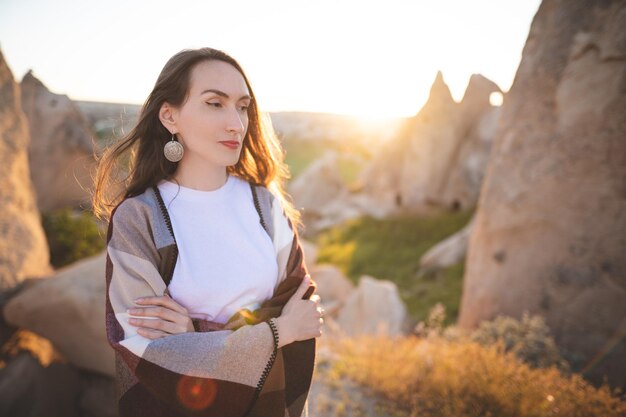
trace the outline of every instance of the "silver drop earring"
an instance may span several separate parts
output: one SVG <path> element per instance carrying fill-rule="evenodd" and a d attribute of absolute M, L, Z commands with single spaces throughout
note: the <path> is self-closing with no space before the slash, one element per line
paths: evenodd
<path fill-rule="evenodd" d="M 182 144 L 174 139 L 174 134 L 173 132 L 171 140 L 166 143 L 164 147 L 164 154 L 167 159 L 172 162 L 177 162 L 181 160 L 183 156 L 184 152 L 184 148 L 183 148 Z"/>

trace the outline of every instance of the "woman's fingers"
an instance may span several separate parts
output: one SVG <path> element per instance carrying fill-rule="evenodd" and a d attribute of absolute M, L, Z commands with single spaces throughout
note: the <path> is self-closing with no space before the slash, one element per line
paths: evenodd
<path fill-rule="evenodd" d="M 168 333 L 158 330 L 151 329 L 145 328 L 140 328 L 136 331 L 143 336 L 150 339 L 156 339 L 170 335 Z"/>
<path fill-rule="evenodd" d="M 188 313 L 186 309 L 175 301 L 169 296 L 154 296 L 150 297 L 143 297 L 135 300 L 136 303 L 142 305 L 159 305 L 170 309 L 178 312 L 182 314 L 187 315 Z"/>
<path fill-rule="evenodd" d="M 179 313 L 163 307 L 146 307 L 144 308 L 133 308 L 128 310 L 128 314 L 135 316 L 155 317 L 174 322 L 181 321 L 184 317 Z"/>
<path fill-rule="evenodd" d="M 182 324 L 165 320 L 159 319 L 150 319 L 130 318 L 129 322 L 131 325 L 146 329 L 151 329 L 162 332 L 165 334 L 173 334 L 180 333 L 184 327 Z"/>
<path fill-rule="evenodd" d="M 195 331 L 192 321 L 188 314 L 187 310 L 167 295 L 163 296 L 145 297 L 134 300 L 138 304 L 151 306 L 147 307 L 135 307 L 127 310 L 130 315 L 148 317 L 155 317 L 152 319 L 132 318 L 128 320 L 131 325 L 140 326 L 161 331 L 165 334 L 175 334 Z"/>

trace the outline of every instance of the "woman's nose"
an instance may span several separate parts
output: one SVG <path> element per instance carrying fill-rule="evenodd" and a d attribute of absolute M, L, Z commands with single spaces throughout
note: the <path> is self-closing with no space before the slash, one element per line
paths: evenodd
<path fill-rule="evenodd" d="M 242 117 L 237 108 L 229 111 L 227 130 L 240 133 L 245 129 L 244 120 L 243 122 Z"/>

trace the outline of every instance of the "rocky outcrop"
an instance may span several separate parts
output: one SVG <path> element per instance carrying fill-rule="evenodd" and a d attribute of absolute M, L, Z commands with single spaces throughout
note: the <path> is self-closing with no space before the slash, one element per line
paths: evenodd
<path fill-rule="evenodd" d="M 473 218 L 464 228 L 440 242 L 427 251 L 420 259 L 419 263 L 421 271 L 426 272 L 439 270 L 462 262 L 466 256 L 469 238 L 473 224 Z"/>
<path fill-rule="evenodd" d="M 309 272 L 314 279 L 318 287 L 317 292 L 321 299 L 326 315 L 336 318 L 339 310 L 344 306 L 346 301 L 355 288 L 352 282 L 334 265 L 313 265 Z"/>
<path fill-rule="evenodd" d="M 73 102 L 65 95 L 51 93 L 30 71 L 22 78 L 21 87 L 22 107 L 27 117 L 30 130 L 31 140 L 29 148 L 29 158 L 31 169 L 31 176 L 36 190 L 37 202 L 40 211 L 45 212 L 67 206 L 89 205 L 89 194 L 88 189 L 91 185 L 91 172 L 95 166 L 95 160 L 93 156 L 93 141 L 94 135 L 86 119 Z"/>
<path fill-rule="evenodd" d="M 377 334 L 382 333 L 392 336 L 407 334 L 409 330 L 409 321 L 406 309 L 398 293 L 397 287 L 393 282 L 380 280 L 367 276 L 361 276 L 358 287 L 348 296 L 344 306 L 339 312 L 337 322 L 344 335 L 355 336 L 363 334 Z"/>
<path fill-rule="evenodd" d="M 464 96 L 459 106 L 459 118 L 456 130 L 458 142 L 450 158 L 449 169 L 440 172 L 439 190 L 434 192 L 430 198 L 432 204 L 453 209 L 463 209 L 475 206 L 478 198 L 489 156 L 492 141 L 500 115 L 500 108 L 490 105 L 490 94 L 500 92 L 499 86 L 481 75 L 473 74 L 470 79 Z"/>
<path fill-rule="evenodd" d="M 78 262 L 58 271 L 56 275 L 31 286 L 10 299 L 4 309 L 4 315 L 7 322 L 14 326 L 31 330 L 51 341 L 55 347 L 73 364 L 83 369 L 93 371 L 114 377 L 114 354 L 106 339 L 105 326 L 105 265 L 106 251 L 98 255 Z"/>
<path fill-rule="evenodd" d="M 381 206 L 388 210 L 427 212 L 443 208 L 462 209 L 475 205 L 477 200 L 484 169 L 488 157 L 493 131 L 497 122 L 498 111 L 489 104 L 489 94 L 500 90 L 494 83 L 479 75 L 472 76 L 462 103 L 454 101 L 440 71 L 431 88 L 428 101 L 416 116 L 409 120 L 390 145 L 382 149 L 379 154 L 363 172 L 360 178 L 365 193 L 376 198 Z"/>
<path fill-rule="evenodd" d="M 318 218 L 324 210 L 326 206 L 334 200 L 345 198 L 348 191 L 340 175 L 338 163 L 338 156 L 336 152 L 329 151 L 322 157 L 316 160 L 301 174 L 289 184 L 289 192 L 298 208 L 303 209 L 303 219 L 307 225 Z"/>
<path fill-rule="evenodd" d="M 28 352 L 22 351 L 12 358 L 0 372 L 0 415 L 4 416 L 19 417 L 42 416 L 51 417 L 78 417 L 82 416 L 105 417 L 117 417 L 117 405 L 114 379 L 109 377 L 81 370 L 70 364 L 55 362 L 44 366 Z"/>
<path fill-rule="evenodd" d="M 28 160 L 29 131 L 27 122 L 21 107 L 21 98 L 19 85 L 15 81 L 11 72 L 0 51 L 0 228 L 0 291 L 12 288 L 27 277 L 36 277 L 45 275 L 51 272 L 48 247 L 41 223 L 39 212 L 36 205 L 33 186 L 31 181 Z"/>
<path fill-rule="evenodd" d="M 377 199 L 364 193 L 351 191 L 344 182 L 340 174 L 339 155 L 333 151 L 329 151 L 320 158 L 315 161 L 289 185 L 289 192 L 297 208 L 301 210 L 303 222 L 307 225 L 302 236 L 311 236 L 324 229 L 364 215 L 380 218 L 389 214 L 389 210 L 379 204 Z"/>
<path fill-rule="evenodd" d="M 470 240 L 459 323 L 463 328 L 474 328 L 482 321 L 505 315 L 520 318 L 525 310 L 544 316 L 558 344 L 574 369 L 597 383 L 606 375 L 610 384 L 626 386 L 626 342 L 624 338 L 626 310 L 626 75 L 626 4 L 619 0 L 576 2 L 561 0 L 545 0 L 534 18 L 513 85 L 505 100 Z"/>

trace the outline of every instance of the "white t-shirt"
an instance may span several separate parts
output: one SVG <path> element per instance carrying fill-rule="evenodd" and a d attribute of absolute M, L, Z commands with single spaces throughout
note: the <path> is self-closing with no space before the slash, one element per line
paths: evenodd
<path fill-rule="evenodd" d="M 253 310 L 272 296 L 278 277 L 278 268 L 276 256 L 271 239 L 260 223 L 259 216 L 255 208 L 249 183 L 230 174 L 225 184 L 215 191 L 202 191 L 180 186 L 173 182 L 163 180 L 157 185 L 169 214 L 179 252 L 172 279 L 168 287 L 171 297 L 188 310 L 191 317 L 224 323 L 241 308 Z"/>

